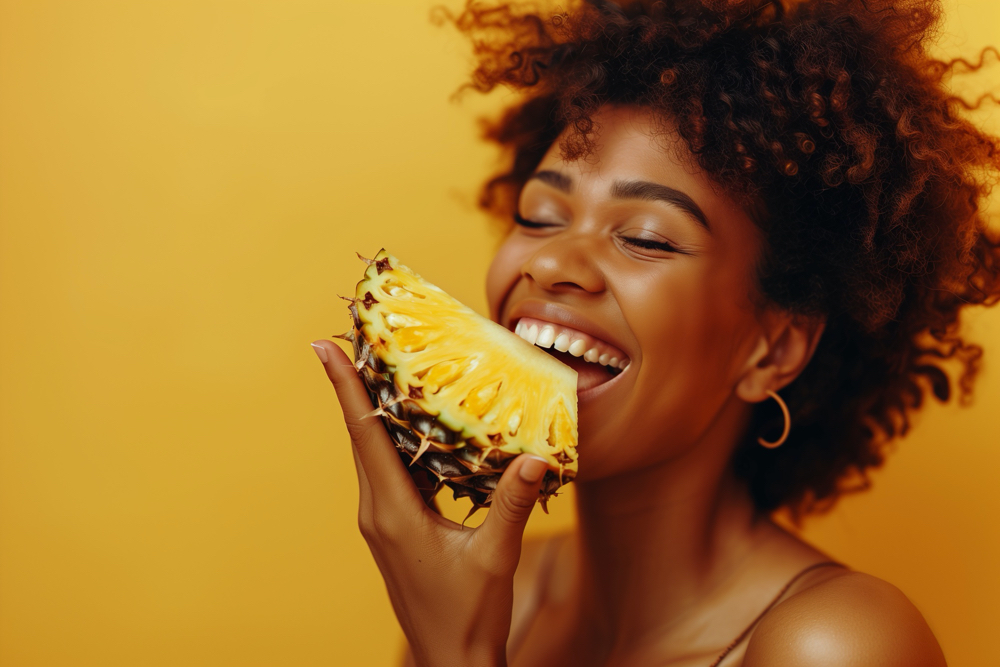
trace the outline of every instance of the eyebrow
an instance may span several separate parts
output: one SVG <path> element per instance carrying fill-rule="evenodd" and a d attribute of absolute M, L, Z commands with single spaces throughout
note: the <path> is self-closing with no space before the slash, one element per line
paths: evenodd
<path fill-rule="evenodd" d="M 692 198 L 682 191 L 661 184 L 645 181 L 615 181 L 612 185 L 610 193 L 612 198 L 621 199 L 634 199 L 648 201 L 661 201 L 676 206 L 691 217 L 707 231 L 712 232 L 705 214 Z M 572 185 L 572 178 L 562 173 L 549 170 L 541 170 L 533 174 L 529 179 L 539 180 L 567 194 L 571 193 Z"/>
<path fill-rule="evenodd" d="M 704 228 L 711 233 L 707 218 L 702 210 L 691 197 L 679 190 L 661 184 L 643 181 L 615 181 L 611 189 L 611 197 L 621 199 L 636 199 L 650 201 L 662 201 L 676 206 L 693 218 Z"/>
<path fill-rule="evenodd" d="M 539 180 L 567 194 L 571 193 L 572 185 L 572 179 L 568 176 L 559 172 L 550 170 L 541 170 L 532 174 L 528 180 Z"/>

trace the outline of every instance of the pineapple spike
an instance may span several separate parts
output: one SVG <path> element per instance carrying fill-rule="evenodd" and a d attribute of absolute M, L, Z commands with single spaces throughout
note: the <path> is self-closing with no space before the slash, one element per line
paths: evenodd
<path fill-rule="evenodd" d="M 353 297 L 347 297 L 340 295 L 338 295 L 338 297 L 353 304 L 363 301 L 364 300 L 360 299 Z"/>
<path fill-rule="evenodd" d="M 371 417 L 382 416 L 386 414 L 382 406 L 381 406 L 367 413 L 360 418 L 362 419 L 366 419 Z"/>
<path fill-rule="evenodd" d="M 544 513 L 547 514 L 549 513 L 547 508 L 547 504 L 548 496 L 542 496 L 538 501 Z"/>
<path fill-rule="evenodd" d="M 387 415 L 386 409 L 387 409 L 405 400 L 407 398 L 403 396 L 397 396 L 385 403 L 382 403 L 379 397 L 379 406 L 372 411 L 364 415 L 362 419 L 375 416 L 383 416 Z"/>
<path fill-rule="evenodd" d="M 421 442 L 417 452 L 414 455 L 410 463 L 411 466 L 428 450 L 432 442 L 432 441 L 425 436 L 422 433 L 420 438 Z"/>
<path fill-rule="evenodd" d="M 367 265 L 370 266 L 374 263 L 374 260 L 370 259 L 367 258 L 361 255 L 360 253 L 356 252 L 357 257 Z"/>
<path fill-rule="evenodd" d="M 332 334 L 332 338 L 336 338 L 350 342 L 354 342 L 356 340 L 355 331 L 356 330 L 352 329 L 342 334 Z"/>
<path fill-rule="evenodd" d="M 365 346 L 363 352 L 355 363 L 354 365 L 356 370 L 360 373 L 368 361 L 371 354 L 371 350 L 370 346 Z"/>
<path fill-rule="evenodd" d="M 380 398 L 378 399 L 379 403 L 378 406 L 370 412 L 363 415 L 361 419 L 366 419 L 371 417 L 382 416 L 386 414 L 384 408 L 388 406 L 382 403 Z"/>
<path fill-rule="evenodd" d="M 473 501 L 473 505 L 470 510 L 466 516 L 463 520 L 461 525 L 464 530 L 465 524 L 469 520 L 482 506 L 478 504 Z"/>
<path fill-rule="evenodd" d="M 397 395 L 387 402 L 382 403 L 380 398 L 380 410 L 382 410 L 384 415 L 389 414 L 385 410 L 394 406 L 397 404 L 407 400 L 407 397 L 402 395 Z"/>

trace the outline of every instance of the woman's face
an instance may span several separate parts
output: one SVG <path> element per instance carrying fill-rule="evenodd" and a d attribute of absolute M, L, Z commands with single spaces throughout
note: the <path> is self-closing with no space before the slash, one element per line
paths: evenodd
<path fill-rule="evenodd" d="M 556 141 L 519 195 L 519 219 L 490 266 L 487 288 L 493 318 L 543 347 L 578 370 L 581 467 L 579 479 L 595 479 L 679 456 L 696 444 L 728 401 L 740 400 L 733 394 L 761 331 L 751 299 L 755 261 L 760 245 L 757 228 L 743 210 L 713 189 L 706 175 L 688 161 L 689 154 L 683 143 L 651 135 L 653 119 L 641 109 L 608 106 L 594 118 L 599 124 L 598 147 L 589 158 L 568 162 L 561 159 Z M 611 370 L 615 357 L 624 370 Z"/>

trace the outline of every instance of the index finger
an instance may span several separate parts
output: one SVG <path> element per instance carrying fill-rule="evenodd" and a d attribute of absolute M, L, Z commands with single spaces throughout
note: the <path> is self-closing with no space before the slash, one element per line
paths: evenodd
<path fill-rule="evenodd" d="M 342 350 L 330 340 L 318 340 L 312 345 L 326 353 L 325 361 L 321 358 L 328 377 L 334 386 L 351 439 L 357 452 L 359 464 L 370 484 L 378 486 L 378 497 L 390 497 L 401 503 L 424 503 L 398 455 L 395 446 L 379 418 L 371 414 L 373 409 L 366 389 L 353 364 Z"/>

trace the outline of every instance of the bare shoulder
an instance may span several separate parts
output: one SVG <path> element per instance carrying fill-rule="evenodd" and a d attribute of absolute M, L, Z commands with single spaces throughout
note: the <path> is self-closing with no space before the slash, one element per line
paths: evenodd
<path fill-rule="evenodd" d="M 847 572 L 799 592 L 778 605 L 764 617 L 752 635 L 742 667 L 760 667 L 764 665 L 791 664 L 809 667 L 880 665 L 887 667 L 944 667 L 946 663 L 941 648 L 920 612 L 899 589 L 885 581 L 863 573 Z"/>

